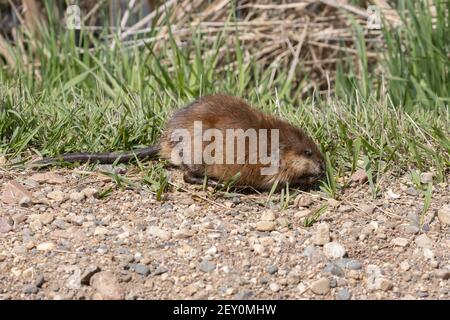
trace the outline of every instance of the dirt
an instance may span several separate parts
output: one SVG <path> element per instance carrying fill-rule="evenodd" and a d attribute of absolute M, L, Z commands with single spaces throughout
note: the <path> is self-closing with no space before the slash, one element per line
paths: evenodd
<path fill-rule="evenodd" d="M 399 177 L 387 175 L 380 181 L 381 196 L 373 200 L 368 183 L 358 175 L 353 186 L 345 189 L 339 200 L 327 199 L 326 195 L 318 191 L 302 193 L 282 211 L 278 203 L 268 202 L 268 194 L 212 194 L 211 189 L 204 191 L 201 186 L 183 184 L 180 171 L 172 170 L 171 181 L 178 186 L 165 193 L 163 201 L 158 201 L 155 194 L 144 190 L 121 188 L 107 176 L 80 168 L 54 170 L 47 172 L 0 170 L 0 299 L 349 299 L 450 299 L 450 228 L 448 224 L 448 206 L 450 202 L 450 185 L 433 181 L 433 192 L 429 208 L 423 216 L 424 192 L 416 189 L 407 175 Z M 327 209 L 315 220 L 310 217 L 325 205 Z M 137 178 L 135 173 L 123 172 L 124 177 Z M 279 193 L 271 198 L 279 199 Z"/>

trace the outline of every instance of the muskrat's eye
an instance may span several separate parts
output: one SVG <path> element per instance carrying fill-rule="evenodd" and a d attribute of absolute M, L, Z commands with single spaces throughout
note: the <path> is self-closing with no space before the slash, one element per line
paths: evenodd
<path fill-rule="evenodd" d="M 304 152 L 305 155 L 309 157 L 310 156 L 312 155 L 312 151 L 309 149 L 305 149 Z"/>

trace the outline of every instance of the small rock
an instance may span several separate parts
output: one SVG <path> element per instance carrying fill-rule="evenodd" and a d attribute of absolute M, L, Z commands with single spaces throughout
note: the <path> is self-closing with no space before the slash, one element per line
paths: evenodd
<path fill-rule="evenodd" d="M 272 266 L 267 267 L 267 269 L 266 269 L 268 273 L 272 275 L 273 274 L 274 274 L 278 271 L 278 267 L 274 265 L 270 265 Z"/>
<path fill-rule="evenodd" d="M 19 201 L 19 205 L 22 207 L 26 207 L 30 206 L 32 202 L 32 198 L 28 196 L 25 196 L 21 197 Z"/>
<path fill-rule="evenodd" d="M 296 219 L 300 219 L 300 220 L 306 217 L 311 214 L 311 210 L 301 210 L 297 212 L 294 215 L 294 216 Z"/>
<path fill-rule="evenodd" d="M 32 198 L 32 194 L 22 185 L 19 183 L 15 181 L 11 181 L 9 182 L 4 184 L 2 194 L 0 198 L 1 201 L 7 204 L 17 204 L 22 198 L 27 197 Z"/>
<path fill-rule="evenodd" d="M 39 216 L 39 221 L 44 225 L 46 225 L 52 223 L 54 220 L 54 214 L 50 212 L 47 212 Z"/>
<path fill-rule="evenodd" d="M 84 200 L 85 196 L 85 194 L 81 192 L 73 192 L 69 194 L 69 199 L 73 202 L 80 202 Z"/>
<path fill-rule="evenodd" d="M 393 239 L 392 238 L 391 242 L 393 245 L 402 247 L 406 247 L 408 244 L 409 243 L 407 239 L 405 238 L 398 237 Z"/>
<path fill-rule="evenodd" d="M 434 258 L 434 252 L 428 248 L 423 248 L 423 254 L 426 259 L 433 260 Z"/>
<path fill-rule="evenodd" d="M 433 181 L 434 174 L 431 172 L 424 172 L 426 173 L 421 173 L 420 178 L 421 183 L 425 184 L 432 183 Z"/>
<path fill-rule="evenodd" d="M 168 272 L 169 271 L 168 268 L 167 268 L 163 266 L 159 266 L 155 271 L 153 275 L 158 276 L 156 275 L 161 275 Z"/>
<path fill-rule="evenodd" d="M 199 265 L 199 269 L 204 272 L 207 273 L 211 272 L 215 269 L 216 265 L 212 262 L 207 260 L 203 260 Z"/>
<path fill-rule="evenodd" d="M 263 245 L 259 244 L 255 244 L 253 245 L 253 249 L 256 253 L 260 254 L 264 253 L 265 249 L 265 247 Z"/>
<path fill-rule="evenodd" d="M 109 232 L 108 228 L 101 226 L 97 226 L 99 227 L 96 227 L 94 231 L 94 235 L 105 235 L 109 233 Z"/>
<path fill-rule="evenodd" d="M 332 274 L 333 275 L 340 277 L 344 277 L 345 275 L 345 273 L 343 269 L 338 265 L 334 263 L 328 263 L 323 270 L 323 272 L 328 272 Z"/>
<path fill-rule="evenodd" d="M 419 193 L 416 189 L 412 187 L 408 187 L 405 191 L 406 194 L 412 196 L 416 197 L 417 195 L 418 197 Z"/>
<path fill-rule="evenodd" d="M 277 283 L 273 282 L 271 283 L 270 283 L 269 287 L 272 292 L 278 292 L 280 290 L 280 286 Z"/>
<path fill-rule="evenodd" d="M 83 193 L 86 198 L 95 197 L 95 198 L 98 197 L 99 193 L 97 189 L 95 188 L 89 187 L 82 190 L 81 193 Z"/>
<path fill-rule="evenodd" d="M 301 279 L 300 275 L 296 272 L 292 270 L 288 273 L 287 278 L 287 280 L 289 284 L 293 285 L 297 285 L 300 281 Z"/>
<path fill-rule="evenodd" d="M 372 215 L 376 208 L 374 205 L 368 204 L 360 204 L 359 207 L 360 210 L 365 213 L 370 215 L 371 213 Z"/>
<path fill-rule="evenodd" d="M 11 225 L 9 224 L 8 219 L 4 217 L 0 217 L 0 234 L 3 233 L 7 233 L 9 232 L 13 229 Z"/>
<path fill-rule="evenodd" d="M 308 207 L 312 205 L 313 203 L 313 199 L 310 195 L 302 194 L 301 193 L 294 201 L 294 206 L 299 207 Z"/>
<path fill-rule="evenodd" d="M 329 242 L 330 242 L 330 229 L 328 224 L 324 222 L 321 222 L 317 227 L 316 232 L 313 238 L 313 243 L 317 245 L 324 245 Z"/>
<path fill-rule="evenodd" d="M 47 194 L 47 197 L 52 200 L 59 202 L 62 202 L 65 198 L 65 193 L 59 190 L 55 190 Z"/>
<path fill-rule="evenodd" d="M 257 230 L 263 232 L 269 231 L 273 231 L 274 230 L 276 226 L 275 222 L 271 221 L 259 221 L 258 223 L 257 221 L 256 228 Z"/>
<path fill-rule="evenodd" d="M 51 242 L 45 242 L 37 245 L 36 248 L 39 251 L 50 251 L 55 249 L 55 244 Z"/>
<path fill-rule="evenodd" d="M 358 260 L 346 258 L 342 258 L 335 261 L 333 262 L 337 265 L 342 268 L 348 269 L 351 270 L 360 270 L 362 267 L 362 265 Z"/>
<path fill-rule="evenodd" d="M 400 195 L 395 193 L 390 189 L 388 189 L 387 193 L 386 193 L 388 197 L 388 198 L 395 199 L 399 199 L 400 197 Z"/>
<path fill-rule="evenodd" d="M 438 218 L 441 223 L 445 225 L 450 225 L 450 205 L 446 204 L 448 205 L 445 205 L 438 210 Z"/>
<path fill-rule="evenodd" d="M 341 205 L 340 207 L 339 205 L 338 211 L 341 212 L 351 212 L 353 209 L 353 207 L 349 205 Z"/>
<path fill-rule="evenodd" d="M 411 267 L 409 263 L 407 262 L 409 261 L 404 260 L 406 261 L 401 262 L 400 265 L 400 269 L 404 272 L 408 271 L 410 268 Z"/>
<path fill-rule="evenodd" d="M 326 278 L 322 278 L 318 280 L 313 282 L 310 287 L 311 291 L 316 294 L 319 295 L 326 295 L 330 290 L 330 281 Z"/>
<path fill-rule="evenodd" d="M 344 247 L 340 244 L 336 242 L 329 242 L 324 245 L 324 253 L 326 257 L 332 260 L 338 259 L 344 257 L 346 253 L 346 251 Z"/>
<path fill-rule="evenodd" d="M 351 293 L 348 289 L 344 288 L 345 289 L 341 289 L 337 292 L 336 299 L 339 300 L 350 300 L 351 298 Z"/>
<path fill-rule="evenodd" d="M 277 217 L 277 215 L 271 210 L 267 210 L 262 213 L 261 218 L 262 221 L 274 221 Z"/>
<path fill-rule="evenodd" d="M 101 269 L 96 265 L 92 265 L 87 267 L 82 275 L 81 274 L 80 280 L 81 284 L 85 285 L 89 285 L 91 279 L 93 275 L 101 271 Z"/>
<path fill-rule="evenodd" d="M 418 247 L 425 248 L 431 248 L 433 244 L 433 243 L 426 234 L 419 235 L 421 236 L 416 237 L 415 242 Z"/>
<path fill-rule="evenodd" d="M 30 285 L 26 285 L 23 289 L 23 293 L 28 294 L 36 294 L 39 290 L 37 286 L 33 284 L 28 284 Z"/>
<path fill-rule="evenodd" d="M 143 276 L 147 276 L 150 274 L 150 270 L 148 266 L 144 264 L 139 263 L 137 264 L 132 264 L 130 265 L 130 269 L 131 269 L 137 273 L 143 275 Z"/>
<path fill-rule="evenodd" d="M 285 217 L 280 217 L 276 219 L 277 222 L 281 227 L 286 228 L 284 227 L 289 227 L 290 223 L 288 219 Z"/>
<path fill-rule="evenodd" d="M 64 177 L 54 173 L 50 172 L 45 172 L 47 173 L 37 173 L 31 176 L 30 179 L 40 183 L 59 184 L 63 184 L 67 181 Z"/>
<path fill-rule="evenodd" d="M 38 274 L 36 277 L 35 282 L 34 280 L 34 285 L 39 288 L 41 288 L 44 283 L 45 283 L 45 279 L 43 275 L 42 274 Z"/>
<path fill-rule="evenodd" d="M 178 229 L 180 230 L 175 230 L 173 233 L 173 237 L 176 239 L 187 239 L 193 236 L 194 236 L 195 233 L 191 230 L 183 229 Z"/>
<path fill-rule="evenodd" d="M 105 272 L 100 272 L 93 275 L 90 282 L 91 286 L 100 294 L 103 299 L 112 300 L 119 300 L 124 299 L 125 294 L 118 281 L 112 272 L 104 271 Z"/>
<path fill-rule="evenodd" d="M 434 271 L 434 276 L 437 278 L 441 279 L 446 280 L 450 279 L 450 270 L 448 269 L 439 269 Z"/>
<path fill-rule="evenodd" d="M 361 184 L 365 183 L 368 179 L 368 177 L 366 171 L 362 169 L 358 169 L 358 170 L 354 172 L 350 178 L 351 182 L 355 183 L 356 184 Z"/>
<path fill-rule="evenodd" d="M 165 241 L 169 240 L 171 237 L 171 232 L 167 231 L 155 226 L 150 226 L 147 230 L 148 235 L 152 236 L 157 237 Z"/>

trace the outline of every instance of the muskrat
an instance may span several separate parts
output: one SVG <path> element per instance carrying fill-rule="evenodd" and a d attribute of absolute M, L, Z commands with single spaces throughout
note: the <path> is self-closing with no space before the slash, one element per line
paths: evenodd
<path fill-rule="evenodd" d="M 264 190 L 270 189 L 275 183 L 279 186 L 287 184 L 294 186 L 313 185 L 323 175 L 325 167 L 324 158 L 313 140 L 302 130 L 277 117 L 266 114 L 248 104 L 240 98 L 218 94 L 200 98 L 174 113 L 168 122 L 158 144 L 150 147 L 119 153 L 75 153 L 63 154 L 53 158 L 47 158 L 36 162 L 40 164 L 51 164 L 59 161 L 72 162 L 96 162 L 107 164 L 128 162 L 133 159 L 156 158 L 165 159 L 184 170 L 184 181 L 191 183 L 203 184 L 206 177 L 213 182 L 233 180 L 234 185 Z"/>

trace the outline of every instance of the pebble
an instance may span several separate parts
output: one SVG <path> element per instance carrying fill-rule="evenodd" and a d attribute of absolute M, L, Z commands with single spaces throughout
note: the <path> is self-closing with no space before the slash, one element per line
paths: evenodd
<path fill-rule="evenodd" d="M 333 260 L 341 258 L 345 256 L 346 252 L 345 248 L 340 244 L 336 242 L 330 242 L 325 244 L 323 249 L 324 251 L 325 256 L 330 259 Z"/>
<path fill-rule="evenodd" d="M 431 248 L 433 244 L 433 243 L 426 234 L 422 234 L 422 235 L 416 237 L 415 242 L 418 247 L 425 248 Z"/>
<path fill-rule="evenodd" d="M 402 261 L 400 264 L 400 269 L 405 272 L 409 270 L 411 266 L 410 265 L 408 262 L 409 261 Z"/>
<path fill-rule="evenodd" d="M 271 283 L 270 283 L 269 287 L 272 292 L 278 292 L 280 290 L 280 286 L 277 283 L 273 282 Z"/>
<path fill-rule="evenodd" d="M 74 202 L 82 202 L 84 200 L 85 196 L 85 194 L 81 192 L 73 192 L 69 194 L 69 199 Z"/>
<path fill-rule="evenodd" d="M 124 299 L 125 295 L 124 292 L 115 276 L 112 272 L 108 271 L 103 271 L 93 275 L 90 281 L 90 285 L 97 291 L 101 298 L 108 300 L 119 300 Z"/>
<path fill-rule="evenodd" d="M 300 282 L 301 278 L 300 275 L 296 271 L 292 270 L 287 274 L 287 279 L 288 283 L 292 285 L 296 285 Z"/>
<path fill-rule="evenodd" d="M 313 239 L 313 243 L 317 245 L 324 245 L 329 242 L 330 242 L 330 228 L 328 224 L 324 222 L 321 222 L 317 227 L 316 232 L 314 235 Z"/>
<path fill-rule="evenodd" d="M 89 285 L 91 279 L 93 275 L 101 271 L 101 269 L 96 265 L 91 265 L 87 267 L 83 273 L 80 278 L 80 283 L 84 285 Z"/>
<path fill-rule="evenodd" d="M 439 269 L 434 271 L 434 276 L 437 278 L 441 279 L 446 280 L 450 279 L 450 270 L 448 269 Z"/>
<path fill-rule="evenodd" d="M 159 266 L 155 271 L 153 275 L 161 275 L 168 272 L 169 271 L 168 268 L 167 268 L 163 266 Z"/>
<path fill-rule="evenodd" d="M 267 269 L 266 269 L 268 273 L 272 275 L 276 273 L 277 271 L 278 273 L 278 267 L 274 265 L 270 265 L 272 266 L 267 267 Z"/>
<path fill-rule="evenodd" d="M 58 184 L 62 184 L 66 182 L 66 178 L 62 176 L 51 172 L 46 172 L 44 173 L 36 173 L 31 176 L 30 179 L 40 183 Z"/>
<path fill-rule="evenodd" d="M 39 221 L 44 225 L 45 225 L 49 224 L 53 222 L 55 217 L 54 218 L 54 214 L 50 212 L 48 212 L 39 216 Z"/>
<path fill-rule="evenodd" d="M 351 212 L 353 209 L 353 207 L 349 205 L 341 205 L 340 207 L 339 205 L 338 211 L 343 213 L 347 212 Z"/>
<path fill-rule="evenodd" d="M 82 190 L 81 193 L 83 193 L 86 198 L 95 197 L 97 197 L 99 193 L 97 189 L 95 188 L 89 187 Z"/>
<path fill-rule="evenodd" d="M 351 182 L 355 183 L 356 184 L 361 184 L 365 183 L 368 179 L 368 177 L 366 171 L 363 169 L 359 169 L 353 173 L 350 178 Z"/>
<path fill-rule="evenodd" d="M 445 205 L 438 210 L 438 218 L 441 223 L 445 225 L 450 225 L 450 205 L 446 204 L 448 205 Z"/>
<path fill-rule="evenodd" d="M 62 202 L 65 198 L 65 193 L 61 191 L 57 190 L 55 191 L 53 191 L 47 194 L 47 197 L 52 200 L 59 202 Z"/>
<path fill-rule="evenodd" d="M 148 226 L 147 233 L 148 235 L 160 238 L 162 240 L 166 241 L 170 239 L 171 237 L 171 232 L 168 231 L 155 226 L 150 226 L 149 228 Z"/>
<path fill-rule="evenodd" d="M 351 298 L 351 293 L 348 289 L 344 288 L 338 291 L 336 297 L 337 300 L 350 300 Z"/>
<path fill-rule="evenodd" d="M 39 251 L 49 251 L 54 250 L 55 246 L 55 244 L 51 242 L 45 242 L 37 245 L 36 248 Z"/>
<path fill-rule="evenodd" d="M 393 199 L 398 199 L 401 197 L 399 196 L 401 195 L 397 194 L 390 189 L 388 189 L 387 194 L 386 192 L 388 198 Z"/>
<path fill-rule="evenodd" d="M 276 220 L 277 216 L 272 210 L 267 210 L 262 213 L 261 218 L 262 221 L 272 221 Z"/>
<path fill-rule="evenodd" d="M 265 249 L 265 247 L 263 245 L 259 244 L 254 244 L 253 247 L 254 252 L 259 253 L 257 254 L 261 254 L 264 253 Z"/>
<path fill-rule="evenodd" d="M 105 235 L 109 233 L 109 232 L 108 228 L 101 226 L 97 226 L 99 227 L 96 227 L 94 231 L 94 235 Z"/>
<path fill-rule="evenodd" d="M 131 269 L 137 273 L 142 275 L 144 276 L 148 276 L 150 273 L 150 269 L 147 265 L 139 263 L 137 264 L 130 264 L 130 269 Z"/>
<path fill-rule="evenodd" d="M 406 194 L 412 196 L 418 196 L 419 194 L 419 193 L 416 189 L 412 187 L 408 187 L 405 191 Z"/>
<path fill-rule="evenodd" d="M 256 225 L 256 230 L 263 232 L 269 231 L 273 231 L 275 229 L 276 225 L 276 223 L 272 221 L 258 221 Z"/>
<path fill-rule="evenodd" d="M 294 201 L 294 205 L 297 207 L 308 207 L 312 205 L 313 203 L 313 199 L 310 195 L 300 194 Z"/>
<path fill-rule="evenodd" d="M 180 230 L 175 230 L 173 233 L 173 237 L 176 239 L 187 239 L 193 236 L 194 236 L 195 233 L 191 230 L 183 229 L 178 229 Z"/>
<path fill-rule="evenodd" d="M 32 198 L 28 196 L 24 196 L 22 197 L 21 197 L 19 201 L 19 205 L 22 207 L 28 207 L 32 202 Z"/>
<path fill-rule="evenodd" d="M 8 219 L 4 217 L 0 217 L 0 234 L 3 233 L 7 233 L 11 231 L 12 230 L 12 226 L 9 224 Z"/>
<path fill-rule="evenodd" d="M 280 217 L 276 219 L 277 222 L 281 227 L 286 228 L 284 227 L 289 227 L 290 223 L 288 219 L 285 217 Z"/>
<path fill-rule="evenodd" d="M 35 282 L 34 280 L 34 285 L 39 288 L 43 287 L 42 286 L 45 282 L 45 278 L 42 274 L 38 274 L 36 277 Z"/>
<path fill-rule="evenodd" d="M 408 245 L 409 241 L 405 238 L 398 237 L 393 239 L 392 238 L 391 242 L 393 245 L 402 247 L 406 247 Z"/>
<path fill-rule="evenodd" d="M 426 173 L 421 173 L 420 178 L 421 183 L 425 184 L 432 183 L 433 181 L 434 174 L 431 172 L 424 172 Z"/>
<path fill-rule="evenodd" d="M 36 294 L 39 290 L 37 286 L 33 284 L 28 284 L 30 285 L 26 285 L 23 289 L 23 293 L 28 294 Z"/>
<path fill-rule="evenodd" d="M 344 277 L 345 275 L 345 273 L 343 269 L 338 265 L 332 262 L 330 263 L 328 263 L 323 270 L 323 272 L 328 272 L 332 274 L 333 275 L 340 277 Z"/>
<path fill-rule="evenodd" d="M 330 290 L 330 281 L 326 278 L 320 278 L 319 280 L 315 281 L 311 284 L 310 288 L 312 292 L 318 295 L 326 295 Z"/>
<path fill-rule="evenodd" d="M 212 272 L 215 268 L 216 267 L 215 263 L 212 262 L 207 260 L 203 260 L 199 265 L 199 269 L 202 271 L 206 273 Z"/>
<path fill-rule="evenodd" d="M 368 204 L 360 204 L 359 207 L 360 210 L 365 213 L 370 215 L 371 213 L 372 215 L 376 208 L 374 205 Z"/>

